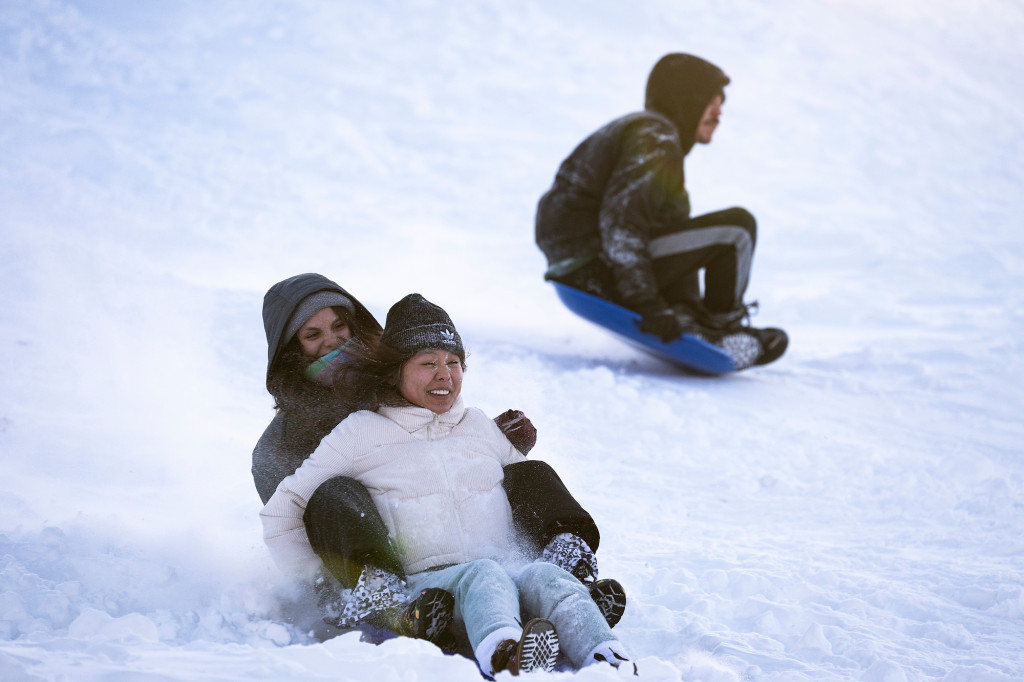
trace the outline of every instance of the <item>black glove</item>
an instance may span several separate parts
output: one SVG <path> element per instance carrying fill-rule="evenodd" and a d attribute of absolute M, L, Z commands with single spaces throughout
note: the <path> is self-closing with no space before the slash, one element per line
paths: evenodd
<path fill-rule="evenodd" d="M 554 564 L 572 574 L 582 582 L 588 583 L 596 580 L 598 576 L 597 560 L 595 554 L 583 539 L 571 533 L 562 533 L 551 539 L 537 560 Z"/>
<path fill-rule="evenodd" d="M 522 411 L 510 409 L 493 419 L 503 433 L 519 452 L 526 456 L 536 443 L 537 430 Z"/>
<path fill-rule="evenodd" d="M 684 328 L 677 315 L 670 308 L 664 308 L 659 310 L 643 314 L 640 324 L 640 331 L 657 336 L 664 342 L 673 341 L 682 335 Z"/>

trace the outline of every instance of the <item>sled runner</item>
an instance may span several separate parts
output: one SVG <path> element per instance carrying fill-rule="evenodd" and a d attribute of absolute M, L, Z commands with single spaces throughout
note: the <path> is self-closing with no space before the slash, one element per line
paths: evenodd
<path fill-rule="evenodd" d="M 578 290 L 556 282 L 551 282 L 563 304 L 579 316 L 602 327 L 642 350 L 669 362 L 695 372 L 711 375 L 719 375 L 735 371 L 736 367 L 731 357 L 719 348 L 687 333 L 675 340 L 667 343 L 650 334 L 641 333 L 639 329 L 640 315 L 623 307 Z"/>

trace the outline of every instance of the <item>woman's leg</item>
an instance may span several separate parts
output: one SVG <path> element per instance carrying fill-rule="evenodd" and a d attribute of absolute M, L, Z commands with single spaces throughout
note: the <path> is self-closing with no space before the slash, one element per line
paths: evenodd
<path fill-rule="evenodd" d="M 402 565 L 390 541 L 387 529 L 369 493 L 359 481 L 348 477 L 335 477 L 323 483 L 310 498 L 303 518 L 311 546 L 344 588 L 354 588 L 365 564 L 376 567 L 404 578 Z"/>
<path fill-rule="evenodd" d="M 523 630 L 519 621 L 520 605 L 516 586 L 501 565 L 491 560 L 478 560 L 441 569 L 421 572 L 409 577 L 410 587 L 417 591 L 428 588 L 439 588 L 449 592 L 455 597 L 455 619 L 464 623 L 469 643 L 481 666 L 486 671 L 495 646 L 504 639 L 519 640 Z"/>
<path fill-rule="evenodd" d="M 579 668 L 595 661 L 591 660 L 593 653 L 603 647 L 618 653 L 624 658 L 629 658 L 584 585 L 569 573 L 550 563 L 534 562 L 512 570 L 510 574 L 519 593 L 521 607 L 524 619 L 537 617 L 549 619 L 554 625 L 558 634 L 559 647 L 574 667 Z"/>
<path fill-rule="evenodd" d="M 357 480 L 347 477 L 336 477 L 324 482 L 314 493 L 305 509 L 304 522 L 311 545 L 336 583 L 325 575 L 317 576 L 313 585 L 326 621 L 342 629 L 370 625 L 400 634 L 434 640 L 451 623 L 451 597 L 447 595 L 410 593 L 404 581 L 404 570 L 377 509 L 365 487 Z M 337 586 L 352 591 L 342 593 Z"/>

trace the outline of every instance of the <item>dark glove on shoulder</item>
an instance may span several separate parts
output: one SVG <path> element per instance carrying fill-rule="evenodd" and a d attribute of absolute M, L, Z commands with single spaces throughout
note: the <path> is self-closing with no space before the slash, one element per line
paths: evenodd
<path fill-rule="evenodd" d="M 517 450 L 525 457 L 535 445 L 537 437 L 537 430 L 522 411 L 510 409 L 494 418 L 495 423 Z"/>
<path fill-rule="evenodd" d="M 597 560 L 595 554 L 588 544 L 582 538 L 570 533 L 562 533 L 551 539 L 537 560 L 554 564 L 572 574 L 582 582 L 587 583 L 595 581 L 598 576 Z"/>
<path fill-rule="evenodd" d="M 683 326 L 677 315 L 669 307 L 660 310 L 643 314 L 639 328 L 641 332 L 655 335 L 662 341 L 667 343 L 680 337 L 684 330 Z"/>

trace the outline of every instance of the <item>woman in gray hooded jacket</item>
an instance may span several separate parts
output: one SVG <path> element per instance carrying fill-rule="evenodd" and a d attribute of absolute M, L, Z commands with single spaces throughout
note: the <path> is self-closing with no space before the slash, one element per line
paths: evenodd
<path fill-rule="evenodd" d="M 293 473 L 332 429 L 352 411 L 334 392 L 330 380 L 334 370 L 345 362 L 350 344 L 373 348 L 382 331 L 380 325 L 364 305 L 338 284 L 317 273 L 304 273 L 274 284 L 264 297 L 263 318 L 268 345 L 267 389 L 276 400 L 276 414 L 253 450 L 252 475 L 261 500 L 266 504 L 282 480 Z M 402 567 L 387 537 L 387 532 L 364 486 L 349 477 L 335 477 L 320 486 L 310 501 L 304 521 L 310 543 L 323 563 L 320 569 L 304 576 L 316 591 L 326 622 L 339 628 L 372 627 L 399 634 L 423 638 L 446 627 L 451 617 L 451 596 L 437 591 L 410 596 L 404 583 Z"/>

